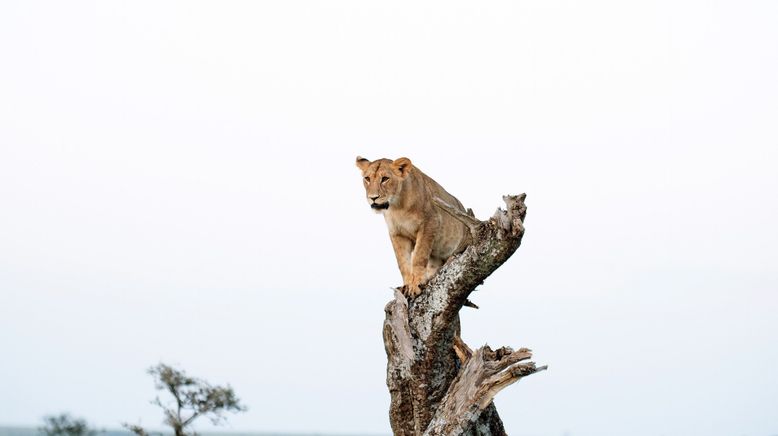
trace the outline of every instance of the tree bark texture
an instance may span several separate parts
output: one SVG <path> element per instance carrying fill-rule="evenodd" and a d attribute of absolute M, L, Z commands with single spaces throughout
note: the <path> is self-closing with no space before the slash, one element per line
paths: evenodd
<path fill-rule="evenodd" d="M 507 435 L 492 401 L 497 392 L 523 377 L 545 369 L 527 360 L 532 356 L 528 349 L 513 350 L 507 347 L 493 350 L 486 345 L 473 352 L 459 339 L 459 311 L 467 301 L 469 294 L 512 255 L 520 245 L 524 231 L 523 221 L 526 214 L 525 193 L 517 196 L 503 196 L 507 210 L 498 209 L 492 218 L 482 222 L 451 207 L 442 201 L 436 200 L 437 207 L 466 223 L 473 233 L 473 242 L 464 252 L 451 258 L 429 282 L 419 296 L 409 302 L 398 289 L 394 299 L 387 304 L 383 333 L 387 359 L 387 384 L 391 395 L 390 422 L 395 436 L 442 435 Z"/>

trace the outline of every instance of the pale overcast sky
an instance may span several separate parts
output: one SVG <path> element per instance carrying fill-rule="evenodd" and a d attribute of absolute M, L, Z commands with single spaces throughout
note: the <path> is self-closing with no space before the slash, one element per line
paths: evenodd
<path fill-rule="evenodd" d="M 38 425 L 43 414 L 69 411 L 107 429 L 129 420 L 159 429 L 163 416 L 149 402 L 156 394 L 145 368 L 164 360 L 216 383 L 231 383 L 250 411 L 230 418 L 227 430 L 389 433 L 382 336 L 383 308 L 400 279 L 382 218 L 368 208 L 354 158 L 408 157 L 484 219 L 500 204 L 502 194 L 528 192 L 524 246 L 472 298 L 482 309 L 463 312 L 463 336 L 470 345 L 529 346 L 549 369 L 501 392 L 496 402 L 511 435 L 766 436 L 778 434 L 778 79 L 778 2 L 730 0 L 447 2 L 211 2 L 2 1 L 0 11 L 0 425 Z"/>

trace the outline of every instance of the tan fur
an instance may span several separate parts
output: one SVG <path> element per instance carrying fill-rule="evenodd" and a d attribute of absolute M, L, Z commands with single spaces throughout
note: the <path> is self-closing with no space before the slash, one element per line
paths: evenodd
<path fill-rule="evenodd" d="M 416 167 L 406 157 L 395 160 L 385 159 L 370 161 L 358 156 L 356 163 L 362 174 L 368 202 L 376 211 L 384 215 L 403 281 L 404 294 L 414 298 L 421 292 L 421 288 L 439 269 L 449 257 L 462 251 L 470 241 L 470 232 L 466 225 L 434 205 L 434 198 L 438 198 L 452 206 L 466 213 L 465 209 L 458 200 Z"/>

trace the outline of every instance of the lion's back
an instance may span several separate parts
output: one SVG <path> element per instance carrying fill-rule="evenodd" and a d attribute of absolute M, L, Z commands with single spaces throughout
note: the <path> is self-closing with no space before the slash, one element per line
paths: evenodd
<path fill-rule="evenodd" d="M 424 189 L 419 190 L 413 194 L 422 196 L 424 203 L 433 206 L 430 210 L 439 221 L 441 225 L 433 247 L 433 255 L 443 262 L 450 256 L 463 250 L 469 242 L 470 231 L 465 224 L 439 207 L 435 206 L 436 199 L 440 200 L 464 213 L 468 213 L 460 201 L 433 179 L 419 170 L 419 176 L 424 180 Z"/>
<path fill-rule="evenodd" d="M 427 188 L 416 195 L 426 196 L 425 201 L 434 202 L 435 198 L 436 197 L 463 212 L 466 211 L 462 203 L 432 178 L 421 171 L 418 172 L 424 181 Z"/>

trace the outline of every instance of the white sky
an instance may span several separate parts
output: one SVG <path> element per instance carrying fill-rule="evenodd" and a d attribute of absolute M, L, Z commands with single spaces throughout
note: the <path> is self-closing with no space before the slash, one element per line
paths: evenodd
<path fill-rule="evenodd" d="M 528 192 L 527 234 L 521 250 L 472 297 L 482 309 L 463 313 L 463 336 L 470 345 L 529 346 L 550 369 L 502 392 L 496 402 L 510 433 L 520 435 L 769 435 L 778 433 L 778 205 L 778 1 L 651 1 L 548 1 L 518 2 L 52 2 L 2 1 L 0 11 L 0 424 L 37 425 L 42 415 L 66 410 L 112 429 L 125 420 L 159 428 L 162 416 L 149 402 L 156 394 L 144 368 L 163 360 L 216 383 L 231 383 L 251 410 L 231 418 L 227 429 L 389 433 L 381 326 L 390 286 L 401 283 L 383 221 L 367 208 L 354 157 L 408 157 L 483 218 L 491 214 L 506 193 Z"/>

